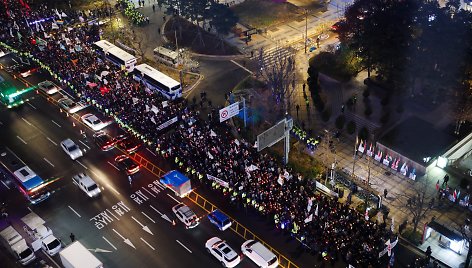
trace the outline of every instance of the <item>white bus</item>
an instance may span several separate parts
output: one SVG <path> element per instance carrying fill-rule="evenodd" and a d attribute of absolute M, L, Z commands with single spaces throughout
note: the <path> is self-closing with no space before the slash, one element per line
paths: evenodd
<path fill-rule="evenodd" d="M 107 51 L 111 48 L 116 47 L 115 45 L 105 40 L 101 40 L 96 42 L 92 45 L 92 46 L 95 51 L 99 54 L 101 55 L 105 55 L 106 50 Z"/>
<path fill-rule="evenodd" d="M 138 81 L 142 81 L 146 86 L 148 88 L 159 92 L 168 99 L 173 100 L 182 97 L 182 88 L 179 82 L 160 72 L 154 68 L 146 64 L 140 64 L 134 68 L 133 74 L 133 78 Z"/>
<path fill-rule="evenodd" d="M 161 46 L 157 47 L 153 50 L 154 55 L 157 60 L 169 65 L 170 65 L 175 67 L 179 65 L 178 52 L 171 50 Z"/>
<path fill-rule="evenodd" d="M 121 67 L 121 68 L 125 67 L 128 71 L 129 72 L 133 71 L 134 67 L 137 62 L 137 58 L 134 56 L 125 51 L 120 48 L 115 46 L 105 51 L 105 57 L 116 65 Z"/>

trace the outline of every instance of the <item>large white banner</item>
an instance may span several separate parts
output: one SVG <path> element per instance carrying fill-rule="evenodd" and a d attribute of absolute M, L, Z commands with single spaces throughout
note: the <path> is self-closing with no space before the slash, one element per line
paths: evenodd
<path fill-rule="evenodd" d="M 207 179 L 212 180 L 224 187 L 228 188 L 229 186 L 228 182 L 225 181 L 211 175 L 207 174 Z"/>
<path fill-rule="evenodd" d="M 223 122 L 238 114 L 239 112 L 239 102 L 236 102 L 219 110 L 220 122 Z"/>
<path fill-rule="evenodd" d="M 169 120 L 157 127 L 158 132 L 159 131 L 167 127 L 176 122 L 177 122 L 178 119 L 177 116 Z"/>

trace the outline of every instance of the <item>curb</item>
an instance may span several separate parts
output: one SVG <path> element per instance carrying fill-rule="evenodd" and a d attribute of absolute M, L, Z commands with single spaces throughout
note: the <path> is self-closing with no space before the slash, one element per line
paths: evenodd
<path fill-rule="evenodd" d="M 204 75 L 200 74 L 197 74 L 199 77 L 197 81 L 188 88 L 182 92 L 182 94 L 186 94 L 191 92 L 194 88 L 200 84 L 200 82 L 204 79 Z M 192 73 L 190 74 L 194 74 L 196 73 Z M 185 98 L 187 97 L 186 95 Z"/>
<path fill-rule="evenodd" d="M 191 55 L 196 57 L 209 59 L 216 60 L 228 60 L 243 59 L 248 58 L 247 56 L 243 54 L 235 55 L 215 55 L 201 54 L 192 52 Z"/>

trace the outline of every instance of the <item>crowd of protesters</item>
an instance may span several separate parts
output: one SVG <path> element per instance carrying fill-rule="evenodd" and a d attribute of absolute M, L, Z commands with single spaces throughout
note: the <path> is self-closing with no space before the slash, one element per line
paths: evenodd
<path fill-rule="evenodd" d="M 142 138 L 163 156 L 189 175 L 225 192 L 233 200 L 247 207 L 252 207 L 262 214 L 273 217 L 276 227 L 290 233 L 323 258 L 334 262 L 340 258 L 356 267 L 379 266 L 379 252 L 385 248 L 385 242 L 394 236 L 386 224 L 369 221 L 361 214 L 336 200 L 315 193 L 316 187 L 313 180 L 306 179 L 289 168 L 282 166 L 273 156 L 258 153 L 254 146 L 243 139 L 234 138 L 228 125 L 219 123 L 217 116 L 210 117 L 209 121 L 187 120 L 198 116 L 195 106 L 189 107 L 187 101 L 167 101 L 160 95 L 146 89 L 143 84 L 135 81 L 127 72 L 97 57 L 90 44 L 100 39 L 98 26 L 81 23 L 86 13 L 54 10 L 43 6 L 35 7 L 34 11 L 21 0 L 7 0 L 0 7 L 0 39 L 19 52 L 28 52 L 31 56 L 47 66 L 47 70 L 56 77 L 64 88 L 95 105 L 103 112 L 118 119 Z M 158 130 L 158 126 L 176 116 L 180 119 L 173 130 L 163 134 Z M 45 39 L 46 44 L 40 45 L 32 40 L 38 37 Z M 46 19 L 38 26 L 25 23 Z M 64 20 L 63 24 L 57 25 L 58 20 Z"/>

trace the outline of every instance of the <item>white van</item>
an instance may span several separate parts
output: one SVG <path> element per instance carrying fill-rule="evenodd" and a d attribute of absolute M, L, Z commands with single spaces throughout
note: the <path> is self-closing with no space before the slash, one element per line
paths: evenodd
<path fill-rule="evenodd" d="M 257 241 L 253 240 L 248 240 L 242 244 L 241 249 L 244 255 L 248 257 L 255 263 L 260 267 L 269 268 L 273 268 L 278 267 L 279 263 L 277 256 L 264 246 L 264 245 Z"/>

